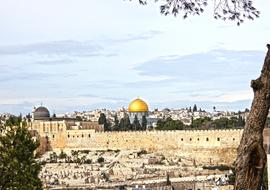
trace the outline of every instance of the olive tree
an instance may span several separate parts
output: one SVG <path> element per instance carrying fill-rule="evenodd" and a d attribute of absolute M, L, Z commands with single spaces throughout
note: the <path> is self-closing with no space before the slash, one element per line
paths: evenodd
<path fill-rule="evenodd" d="M 191 15 L 201 15 L 204 11 L 207 6 L 212 2 L 214 10 L 213 13 L 213 17 L 216 19 L 235 21 L 239 25 L 244 22 L 245 19 L 252 20 L 259 17 L 260 13 L 253 5 L 253 0 L 215 0 L 211 1 L 207 0 L 152 0 L 160 4 L 160 13 L 164 15 L 172 15 L 176 16 L 180 14 L 185 18 Z M 146 5 L 149 0 L 138 0 L 141 5 Z"/>

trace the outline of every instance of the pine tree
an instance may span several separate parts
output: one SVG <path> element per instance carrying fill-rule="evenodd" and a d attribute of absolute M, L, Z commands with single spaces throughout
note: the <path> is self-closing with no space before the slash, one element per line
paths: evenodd
<path fill-rule="evenodd" d="M 6 120 L 5 125 L 6 126 L 19 126 L 22 120 L 22 117 L 20 116 L 14 116 L 12 115 Z"/>
<path fill-rule="evenodd" d="M 18 190 L 42 190 L 42 185 L 41 181 L 38 176 L 41 168 L 40 164 L 36 162 L 34 152 L 38 146 L 38 143 L 33 140 L 29 131 L 25 127 L 19 126 L 5 127 L 3 134 L 0 134 L 0 189 L 3 190 L 11 189 Z"/>

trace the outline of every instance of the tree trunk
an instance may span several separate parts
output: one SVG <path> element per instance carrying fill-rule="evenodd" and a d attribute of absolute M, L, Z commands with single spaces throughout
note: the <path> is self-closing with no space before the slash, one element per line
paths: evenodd
<path fill-rule="evenodd" d="M 235 190 L 257 190 L 261 189 L 262 179 L 264 168 L 266 161 L 266 155 L 263 146 L 263 131 L 267 117 L 269 109 L 270 103 L 270 45 L 267 44 L 268 51 L 266 55 L 263 67 L 259 78 L 251 81 L 251 86 L 254 92 L 254 97 L 249 115 L 245 126 L 240 144 L 238 148 L 238 153 L 236 163 L 236 173 Z"/>

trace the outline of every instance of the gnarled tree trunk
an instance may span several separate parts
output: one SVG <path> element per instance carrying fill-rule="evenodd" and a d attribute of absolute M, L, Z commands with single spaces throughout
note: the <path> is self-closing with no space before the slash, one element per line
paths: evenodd
<path fill-rule="evenodd" d="M 259 78 L 251 81 L 251 86 L 254 92 L 254 98 L 252 104 L 251 110 L 249 115 L 245 126 L 240 144 L 238 148 L 238 153 L 236 163 L 236 173 L 235 190 L 257 190 L 261 189 L 262 179 L 263 172 L 266 161 L 266 155 L 263 146 L 263 131 L 267 117 L 269 109 L 270 103 L 270 44 L 267 45 L 268 50 L 265 59 L 261 74 Z"/>

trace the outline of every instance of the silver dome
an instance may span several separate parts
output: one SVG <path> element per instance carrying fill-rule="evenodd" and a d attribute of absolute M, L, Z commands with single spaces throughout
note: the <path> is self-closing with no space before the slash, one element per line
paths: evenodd
<path fill-rule="evenodd" d="M 50 118 L 50 115 L 49 110 L 45 107 L 41 106 L 37 108 L 36 108 L 33 113 L 34 119 L 35 120 L 45 120 Z"/>

